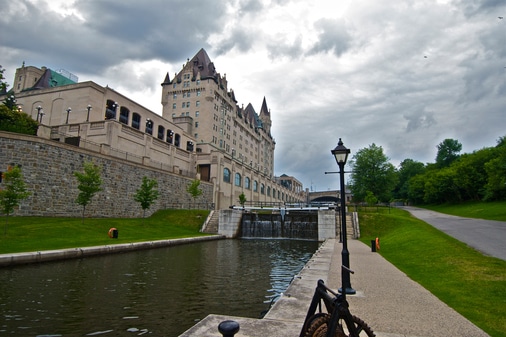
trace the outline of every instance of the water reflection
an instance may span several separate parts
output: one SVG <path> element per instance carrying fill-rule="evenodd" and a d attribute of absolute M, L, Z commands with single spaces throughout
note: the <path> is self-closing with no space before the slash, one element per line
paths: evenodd
<path fill-rule="evenodd" d="M 84 259 L 0 269 L 0 335 L 29 336 L 63 336 L 110 335 L 133 336 L 147 334 L 158 336 L 177 336 L 210 313 L 257 318 L 268 307 L 268 303 L 286 289 L 293 276 L 299 271 L 317 249 L 319 243 L 311 241 L 274 240 L 219 240 L 186 245 Z"/>

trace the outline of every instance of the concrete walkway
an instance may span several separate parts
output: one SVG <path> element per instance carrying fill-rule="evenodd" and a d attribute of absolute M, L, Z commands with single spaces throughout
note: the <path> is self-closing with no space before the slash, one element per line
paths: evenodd
<path fill-rule="evenodd" d="M 347 240 L 350 253 L 350 266 L 355 272 L 351 277 L 351 285 L 357 291 L 357 295 L 347 296 L 351 312 L 365 321 L 379 337 L 433 337 L 448 336 L 471 337 L 484 337 L 488 335 L 400 271 L 378 254 L 371 252 L 370 247 L 356 240 Z M 323 279 L 327 285 L 334 289 L 340 288 L 341 244 L 334 239 L 326 241 L 296 277 L 282 297 L 277 301 L 266 316 L 262 319 L 210 315 L 180 336 L 195 336 L 221 336 L 217 328 L 220 322 L 231 319 L 240 323 L 240 330 L 236 337 L 263 337 L 268 336 L 279 337 L 298 336 L 311 300 L 318 279 Z"/>

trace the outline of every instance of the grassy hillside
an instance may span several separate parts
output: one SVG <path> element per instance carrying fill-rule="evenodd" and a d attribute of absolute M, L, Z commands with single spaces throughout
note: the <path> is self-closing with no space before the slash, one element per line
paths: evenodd
<path fill-rule="evenodd" d="M 365 209 L 359 210 L 359 216 L 362 241 L 369 245 L 372 238 L 380 237 L 380 254 L 411 278 L 426 288 L 439 298 L 492 336 L 497 337 L 506 337 L 506 317 L 504 313 L 506 309 L 506 261 L 486 256 L 420 220 L 416 219 L 409 213 L 400 209 L 376 208 Z M 456 208 L 452 208 L 457 216 L 469 211 L 456 212 Z M 495 217 L 489 210 L 489 215 Z"/>

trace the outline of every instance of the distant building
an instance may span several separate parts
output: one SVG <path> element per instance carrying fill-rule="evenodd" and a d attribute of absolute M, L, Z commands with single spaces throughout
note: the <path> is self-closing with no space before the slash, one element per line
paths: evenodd
<path fill-rule="evenodd" d="M 77 83 L 77 77 L 64 70 L 56 71 L 24 65 L 16 70 L 13 88 L 6 95 L 14 95 L 19 108 L 39 122 L 38 136 L 74 145 L 175 173 L 213 183 L 214 189 L 213 201 L 218 209 L 238 203 L 240 193 L 244 193 L 248 201 L 281 203 L 306 202 L 306 195 L 301 184 L 297 179 L 285 175 L 274 177 L 274 157 L 275 141 L 271 133 L 271 113 L 264 98 L 258 114 L 251 104 L 238 106 L 233 90 L 229 89 L 225 74 L 221 76 L 216 70 L 205 50 L 201 49 L 192 59 L 187 61 L 182 70 L 172 78 L 167 74 L 162 84 L 162 115 L 157 114 L 108 87 L 103 87 L 91 81 Z"/>

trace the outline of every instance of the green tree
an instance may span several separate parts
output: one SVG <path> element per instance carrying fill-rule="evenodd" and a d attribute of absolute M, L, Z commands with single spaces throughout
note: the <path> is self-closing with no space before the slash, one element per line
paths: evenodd
<path fill-rule="evenodd" d="M 455 182 L 456 174 L 456 169 L 449 167 L 443 169 L 437 170 L 430 174 L 425 176 L 424 195 L 424 202 L 430 204 L 453 203 L 461 201 L 462 197 L 459 189 Z"/>
<path fill-rule="evenodd" d="M 7 93 L 8 84 L 4 80 L 4 76 L 3 74 L 5 69 L 0 65 L 0 95 L 6 94 L 5 98 L 2 105 L 0 105 L 0 130 L 18 133 L 33 135 L 37 134 L 38 125 L 37 121 L 32 119 L 32 117 L 20 110 L 16 104 L 15 94 L 11 93 Z"/>
<path fill-rule="evenodd" d="M 353 157 L 353 171 L 351 175 L 351 190 L 356 201 L 364 201 L 368 191 L 372 192 L 379 200 L 385 202 L 390 201 L 393 191 L 397 183 L 398 178 L 394 166 L 389 162 L 389 158 L 383 153 L 382 147 L 378 146 L 373 143 L 369 148 L 360 149 Z"/>
<path fill-rule="evenodd" d="M 400 164 L 398 172 L 398 184 L 394 192 L 394 197 L 398 199 L 409 200 L 409 182 L 411 178 L 419 174 L 422 174 L 425 170 L 425 166 L 422 162 L 415 161 L 412 159 L 404 159 Z"/>
<path fill-rule="evenodd" d="M 454 183 L 458 188 L 463 200 L 473 200 L 478 201 L 483 199 L 487 183 L 487 173 L 485 167 L 486 163 L 494 159 L 496 155 L 496 149 L 492 148 L 485 148 L 469 154 L 462 154 L 459 159 L 453 162 L 450 168 L 455 169 L 455 174 Z"/>
<path fill-rule="evenodd" d="M 149 209 L 152 204 L 158 199 L 159 193 L 157 189 L 158 185 L 157 181 L 144 176 L 142 180 L 142 183 L 139 189 L 138 188 L 134 196 L 134 200 L 140 203 L 141 207 L 143 210 L 143 218 L 145 218 L 145 214 L 147 209 Z"/>
<path fill-rule="evenodd" d="M 3 74 L 5 70 L 0 64 L 0 94 L 2 94 L 6 93 L 8 85 L 4 80 L 5 79 Z"/>
<path fill-rule="evenodd" d="M 417 204 L 422 204 L 424 201 L 425 186 L 425 182 L 426 174 L 420 174 L 410 178 L 408 184 L 408 199 L 410 203 Z"/>
<path fill-rule="evenodd" d="M 498 143 L 494 150 L 495 158 L 490 160 L 489 162 L 485 163 L 484 167 L 487 174 L 487 182 L 485 186 L 485 193 L 484 200 L 506 200 L 506 137 L 502 137 Z"/>
<path fill-rule="evenodd" d="M 38 123 L 32 117 L 27 114 L 23 112 L 18 110 L 16 106 L 12 109 L 8 108 L 10 107 L 4 103 L 3 105 L 0 105 L 0 130 L 18 133 L 33 135 L 37 135 Z"/>
<path fill-rule="evenodd" d="M 10 166 L 7 171 L 2 174 L 2 178 L 4 187 L 0 189 L 0 204 L 2 208 L 2 212 L 6 215 L 6 220 L 4 230 L 4 236 L 7 232 L 8 222 L 8 218 L 9 214 L 13 212 L 16 206 L 18 206 L 20 201 L 27 198 L 31 193 L 26 189 L 26 185 L 20 167 L 16 166 L 12 167 Z"/>
<path fill-rule="evenodd" d="M 370 191 L 367 191 L 366 194 L 365 200 L 368 206 L 372 206 L 377 204 L 378 200 L 374 194 Z"/>
<path fill-rule="evenodd" d="M 82 222 L 84 222 L 84 215 L 86 207 L 91 201 L 91 200 L 95 194 L 102 190 L 101 188 L 102 182 L 100 174 L 100 168 L 92 162 L 85 162 L 83 165 L 83 172 L 74 172 L 74 175 L 77 179 L 79 183 L 78 188 L 80 191 L 76 201 L 78 204 L 83 206 L 82 215 Z"/>
<path fill-rule="evenodd" d="M 457 141 L 459 140 L 451 139 L 446 139 L 438 145 L 437 148 L 438 149 L 436 159 L 436 163 L 437 167 L 441 168 L 448 167 L 454 161 L 459 157 L 459 154 L 462 149 L 462 144 Z"/>
<path fill-rule="evenodd" d="M 193 199 L 195 204 L 197 198 L 204 193 L 201 188 L 200 190 L 200 183 L 201 183 L 199 179 L 194 179 L 187 187 L 187 191 Z"/>
<path fill-rule="evenodd" d="M 247 199 L 244 193 L 241 193 L 239 196 L 239 203 L 240 203 L 243 208 L 245 203 L 246 203 Z"/>

